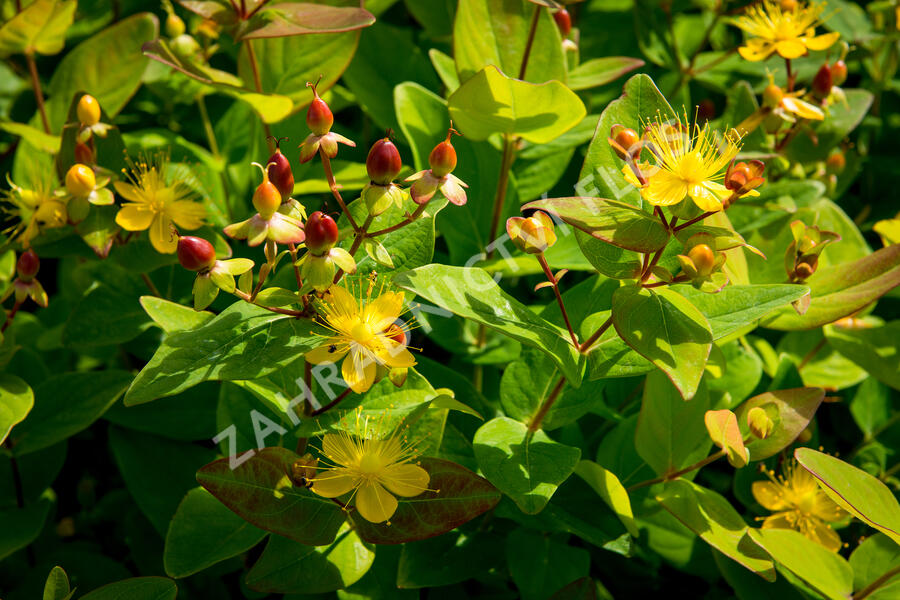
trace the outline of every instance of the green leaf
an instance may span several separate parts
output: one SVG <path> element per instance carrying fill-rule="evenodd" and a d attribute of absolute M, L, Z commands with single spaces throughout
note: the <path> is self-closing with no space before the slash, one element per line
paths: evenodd
<path fill-rule="evenodd" d="M 831 150 L 836 146 L 852 131 L 858 126 L 868 112 L 872 104 L 874 97 L 870 91 L 863 89 L 845 89 L 846 102 L 837 101 L 829 106 L 826 119 L 813 127 L 811 132 L 798 135 L 786 148 L 786 155 L 789 160 L 807 163 L 826 159 Z"/>
<path fill-rule="evenodd" d="M 403 544 L 396 578 L 397 586 L 404 589 L 434 587 L 449 585 L 485 575 L 501 565 L 503 550 L 503 538 L 498 534 L 487 532 L 467 532 L 457 531 L 425 540 Z"/>
<path fill-rule="evenodd" d="M 480 269 L 447 266 L 432 264 L 399 274 L 394 277 L 394 284 L 444 308 L 462 317 L 485 325 L 523 343 L 536 347 L 549 355 L 565 375 L 570 384 L 576 387 L 580 384 L 584 360 L 574 347 L 566 330 L 543 319 L 502 290 L 486 272 Z"/>
<path fill-rule="evenodd" d="M 900 567 L 900 547 L 887 536 L 881 533 L 866 537 L 854 550 L 848 559 L 854 575 L 853 589 L 858 591 L 863 589 L 892 569 Z M 887 582 L 870 596 L 871 600 L 888 600 L 896 596 L 900 590 L 900 580 L 895 577 Z"/>
<path fill-rule="evenodd" d="M 541 532 L 518 528 L 509 534 L 506 540 L 506 555 L 510 574 L 519 591 L 520 597 L 524 600 L 541 600 L 547 598 L 562 586 L 588 574 L 590 567 L 590 554 L 583 548 L 577 548 L 544 536 Z"/>
<path fill-rule="evenodd" d="M 897 341 L 900 337 L 900 321 L 893 321 L 880 327 L 847 328 L 836 325 L 829 325 L 824 328 L 825 336 L 829 344 L 844 356 L 861 367 L 878 380 L 895 389 L 900 389 L 900 355 L 897 351 Z"/>
<path fill-rule="evenodd" d="M 60 151 L 60 137 L 48 134 L 41 129 L 22 123 L 10 122 L 0 122 L 0 129 L 14 135 L 22 138 L 35 148 L 43 152 L 54 154 Z M 0 35 L 2 35 L 2 30 L 0 30 Z"/>
<path fill-rule="evenodd" d="M 317 345 L 321 339 L 311 332 L 316 328 L 311 321 L 271 312 L 244 302 L 237 302 L 197 329 L 168 335 L 147 364 L 137 376 L 126 394 L 125 405 L 134 405 L 175 394 L 207 380 L 226 380 L 253 379 L 265 376 L 289 364 Z"/>
<path fill-rule="evenodd" d="M 61 130 L 72 98 L 78 91 L 85 90 L 96 98 L 106 114 L 112 117 L 117 115 L 140 86 L 147 61 L 140 49 L 141 44 L 158 36 L 158 19 L 150 13 L 139 13 L 120 21 L 81 43 L 67 54 L 57 66 L 48 86 L 47 112 L 53 133 Z"/>
<path fill-rule="evenodd" d="M 34 389 L 35 407 L 22 423 L 17 426 L 10 438 L 15 454 L 19 456 L 48 447 L 85 429 L 100 417 L 120 396 L 132 378 L 131 374 L 115 369 L 95 372 L 67 373 L 52 376 Z"/>
<path fill-rule="evenodd" d="M 830 600 L 848 600 L 853 590 L 853 571 L 845 559 L 838 554 L 807 538 L 799 532 L 787 529 L 752 529 L 749 533 L 750 538 L 770 555 L 776 561 Z"/>
<path fill-rule="evenodd" d="M 650 253 L 663 248 L 669 241 L 669 232 L 658 218 L 634 206 L 624 203 L 600 198 L 580 197 L 569 197 L 538 200 L 525 205 L 522 209 L 540 209 L 557 216 L 567 223 L 601 240 L 618 247 L 637 252 Z"/>
<path fill-rule="evenodd" d="M 643 205 L 640 195 L 635 187 L 625 181 L 622 169 L 624 162 L 614 152 L 608 141 L 612 126 L 618 124 L 641 131 L 645 123 L 655 119 L 659 113 L 663 119 L 674 117 L 675 113 L 649 76 L 640 74 L 632 77 L 625 83 L 623 96 L 609 104 L 602 113 L 593 139 L 589 147 L 579 178 L 579 195 L 596 196 L 618 200 L 637 206 Z"/>
<path fill-rule="evenodd" d="M 685 480 L 681 479 L 667 482 L 662 492 L 656 497 L 663 507 L 711 546 L 769 582 L 775 580 L 775 570 L 772 562 L 765 553 L 752 543 L 747 536 L 748 528 L 744 520 L 724 497 L 712 491 Z"/>
<path fill-rule="evenodd" d="M 807 448 L 797 448 L 794 454 L 798 462 L 814 476 L 831 499 L 854 516 L 893 539 L 896 543 L 900 544 L 900 504 L 887 486 L 876 478 L 863 471 L 829 455 Z"/>
<path fill-rule="evenodd" d="M 333 6 L 302 2 L 298 3 L 288 3 L 268 4 L 246 23 L 246 29 L 240 33 L 239 38 L 243 40 L 345 32 L 369 26 L 375 22 L 374 16 L 363 8 L 348 6 Z"/>
<path fill-rule="evenodd" d="M 825 392 L 820 388 L 796 388 L 784 390 L 766 392 L 753 397 L 740 405 L 736 411 L 739 426 L 746 437 L 749 432 L 747 415 L 752 408 L 761 407 L 767 412 L 775 424 L 774 431 L 765 439 L 754 439 L 747 444 L 752 461 L 762 460 L 774 455 L 791 444 L 808 426 L 824 398 Z"/>
<path fill-rule="evenodd" d="M 356 532 L 346 522 L 340 529 L 334 542 L 327 546 L 315 547 L 307 546 L 277 535 L 271 536 L 262 554 L 247 574 L 245 581 L 250 588 L 256 591 L 270 593 L 290 593 L 302 590 L 304 594 L 323 594 L 347 587 L 361 579 L 373 564 L 375 556 L 374 549 L 363 543 Z"/>
<path fill-rule="evenodd" d="M 687 299 L 692 304 L 707 318 L 714 340 L 725 338 L 753 324 L 778 309 L 786 306 L 803 296 L 809 290 L 805 286 L 789 284 L 765 284 L 761 285 L 728 285 L 719 292 L 714 294 L 705 293 L 686 285 L 679 285 L 672 288 Z"/>
<path fill-rule="evenodd" d="M 589 89 L 609 83 L 628 73 L 641 67 L 645 64 L 643 60 L 634 58 L 619 56 L 608 57 L 591 59 L 581 63 L 568 73 L 568 84 L 569 88 L 576 91 Z"/>
<path fill-rule="evenodd" d="M 115 217 L 119 208 L 113 204 L 108 206 L 91 206 L 87 217 L 77 225 L 76 230 L 85 242 L 101 260 L 107 258 L 112 247 L 115 237 L 120 230 L 115 221 Z"/>
<path fill-rule="evenodd" d="M 850 403 L 849 408 L 854 420 L 865 435 L 867 439 L 871 438 L 878 428 L 885 424 L 891 416 L 892 401 L 889 389 L 874 378 L 867 377 L 859 387 Z"/>
<path fill-rule="evenodd" d="M 782 308 L 763 323 L 765 327 L 780 330 L 810 329 L 834 322 L 863 308 L 900 284 L 900 245 L 893 245 L 881 249 L 856 261 L 841 264 L 818 270 L 807 282 L 811 292 L 811 301 L 808 309 L 804 315 L 798 315 L 792 307 Z"/>
<path fill-rule="evenodd" d="M 493 66 L 488 66 L 466 81 L 447 99 L 451 118 L 464 135 L 475 140 L 483 140 L 496 133 L 518 136 L 532 143 L 547 143 L 577 125 L 586 115 L 585 107 L 577 95 L 560 82 L 555 80 L 540 84 L 533 84 L 510 78 Z"/>
<path fill-rule="evenodd" d="M 52 55 L 60 52 L 64 49 L 66 31 L 73 22 L 77 2 L 73 0 L 66 0 L 62 2 L 55 0 L 35 0 L 2 25 L 0 29 L 0 56 L 6 57 L 11 54 L 35 54 Z"/>
<path fill-rule="evenodd" d="M 460 81 L 464 82 L 486 66 L 493 65 L 511 76 L 519 77 L 534 10 L 541 10 L 524 80 L 537 83 L 542 83 L 551 80 L 566 82 L 566 64 L 559 31 L 549 11 L 520 1 L 502 0 L 462 0 L 457 7 L 453 33 L 453 52 Z"/>
<path fill-rule="evenodd" d="M 669 380 L 659 371 L 652 371 L 647 377 L 644 389 L 640 415 L 634 440 L 636 449 L 641 458 L 659 475 L 671 474 L 706 457 L 712 444 L 704 423 L 704 414 L 712 406 L 704 383 L 700 385 L 691 401 L 684 401 Z"/>
<path fill-rule="evenodd" d="M 54 566 L 49 575 L 45 583 L 43 594 L 43 600 L 68 600 L 72 596 L 74 592 L 70 590 L 70 584 L 66 573 L 60 566 Z"/>
<path fill-rule="evenodd" d="M 22 508 L 16 508 L 5 510 L 0 510 L 0 520 L 4 525 L 0 535 L 0 561 L 14 552 L 30 544 L 37 539 L 43 529 L 51 508 L 54 503 L 49 496 L 45 495 L 36 502 L 31 503 Z"/>
<path fill-rule="evenodd" d="M 32 409 L 34 402 L 34 393 L 28 384 L 17 376 L 5 373 L 0 373 L 0 395 L 4 399 L 0 407 L 0 445 L 4 442 L 14 426 L 24 420 Z"/>
<path fill-rule="evenodd" d="M 272 447 L 234 457 L 219 459 L 201 468 L 197 473 L 197 481 L 222 503 L 245 520 L 258 527 L 308 545 L 328 545 L 332 543 L 344 519 L 344 512 L 329 499 L 319 497 L 304 488 L 295 487 L 291 479 L 292 465 L 300 456 L 284 448 Z M 229 463 L 241 461 L 234 469 Z"/>
<path fill-rule="evenodd" d="M 112 427 L 109 431 L 109 442 L 111 451 L 126 486 L 137 506 L 148 519 L 160 536 L 164 537 L 171 521 L 185 495 L 196 486 L 195 474 L 197 468 L 216 458 L 213 450 L 197 445 L 131 430 Z"/>
<path fill-rule="evenodd" d="M 204 311 L 197 311 L 189 307 L 154 296 L 141 296 L 139 300 L 144 310 L 153 321 L 157 325 L 167 333 L 179 332 L 199 328 L 215 316 L 212 312 Z"/>
<path fill-rule="evenodd" d="M 626 286 L 618 289 L 613 295 L 612 313 L 613 323 L 618 334 L 628 345 L 666 373 L 685 399 L 690 399 L 697 389 L 712 345 L 712 335 L 709 324 L 703 314 L 683 296 L 667 288 L 647 289 L 636 286 Z"/>
<path fill-rule="evenodd" d="M 245 552 L 260 542 L 268 533 L 243 520 L 202 488 L 193 488 L 183 499 L 169 525 L 165 540 L 165 547 L 163 558 L 166 574 L 174 578 L 182 578 L 201 571 L 221 561 Z"/>
<path fill-rule="evenodd" d="M 544 508 L 560 484 L 568 478 L 574 470 L 581 455 L 580 449 L 558 443 L 547 436 L 543 431 L 531 432 L 524 424 L 505 417 L 498 417 L 481 426 L 474 436 L 474 452 L 480 468 L 489 481 L 514 500 L 521 510 L 527 514 L 537 514 Z"/>
<path fill-rule="evenodd" d="M 83 596 L 78 600 L 120 600 L 126 598 L 130 600 L 175 600 L 177 593 L 177 586 L 172 580 L 161 577 L 140 577 L 125 580 L 106 585 Z"/>
<path fill-rule="evenodd" d="M 631 535 L 635 537 L 640 536 L 635 522 L 630 500 L 626 490 L 617 477 L 610 471 L 591 461 L 581 460 L 576 467 L 575 472 L 590 485 L 618 517 Z"/>
<path fill-rule="evenodd" d="M 150 322 L 138 300 L 132 295 L 101 283 L 87 292 L 75 307 L 66 323 L 62 333 L 62 344 L 75 348 L 86 348 L 124 343 L 134 338 L 150 327 Z"/>
<path fill-rule="evenodd" d="M 500 493 L 490 482 L 462 466 L 446 460 L 423 457 L 417 463 L 430 474 L 429 488 L 436 491 L 427 491 L 415 497 L 398 497 L 398 509 L 390 520 L 390 525 L 383 523 L 371 523 L 359 516 L 358 512 L 351 512 L 350 517 L 356 530 L 363 541 L 375 544 L 396 544 L 421 540 L 442 534 L 454 529 L 496 506 L 500 499 Z"/>

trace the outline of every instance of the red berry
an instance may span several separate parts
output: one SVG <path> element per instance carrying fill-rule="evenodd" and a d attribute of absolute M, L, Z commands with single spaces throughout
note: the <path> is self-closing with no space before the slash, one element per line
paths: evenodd
<path fill-rule="evenodd" d="M 827 63 L 824 63 L 816 74 L 812 83 L 813 94 L 820 98 L 825 98 L 830 94 L 833 83 L 833 75 L 831 69 Z"/>
<path fill-rule="evenodd" d="M 571 16 L 565 8 L 563 8 L 552 14 L 563 38 L 567 38 L 571 31 L 572 25 Z"/>
<path fill-rule="evenodd" d="M 845 62 L 839 59 L 831 66 L 832 81 L 833 85 L 840 86 L 846 81 L 847 75 L 847 66 Z"/>
<path fill-rule="evenodd" d="M 38 273 L 40 266 L 40 261 L 38 255 L 30 248 L 19 256 L 16 265 L 18 277 L 24 281 L 30 281 Z"/>
<path fill-rule="evenodd" d="M 367 172 L 372 183 L 379 185 L 389 185 L 399 173 L 402 167 L 401 158 L 399 152 L 393 142 L 387 137 L 377 141 L 372 147 L 367 157 L 366 164 Z"/>
<path fill-rule="evenodd" d="M 319 211 L 315 211 L 309 216 L 304 226 L 304 231 L 306 235 L 305 243 L 309 251 L 316 256 L 320 256 L 329 250 L 337 243 L 338 237 L 338 228 L 333 218 Z"/>
<path fill-rule="evenodd" d="M 447 137 L 444 141 L 435 146 L 429 156 L 429 161 L 432 173 L 437 177 L 442 177 L 452 172 L 455 168 L 457 164 L 457 153 L 450 140 L 451 135 L 456 131 L 451 128 L 448 132 Z"/>
<path fill-rule="evenodd" d="M 267 173 L 269 179 L 279 191 L 281 195 L 282 202 L 288 201 L 292 193 L 294 185 L 294 179 L 289 161 L 285 155 L 280 150 L 278 144 L 281 140 L 279 139 L 276 145 L 276 150 L 270 157 L 267 162 Z"/>
<path fill-rule="evenodd" d="M 180 264 L 185 268 L 192 271 L 203 271 L 213 267 L 216 261 L 214 248 L 210 242 L 202 238 L 191 236 L 183 236 L 178 239 L 177 254 Z"/>
<path fill-rule="evenodd" d="M 307 86 L 311 87 L 313 91 L 314 97 L 307 112 L 306 119 L 307 124 L 313 134 L 320 136 L 328 133 L 333 125 L 334 119 L 332 112 L 325 101 L 320 98 L 316 88 L 316 84 L 307 83 Z"/>
<path fill-rule="evenodd" d="M 408 344 L 407 333 L 397 323 L 393 323 L 385 330 L 384 335 L 399 344 L 404 346 Z"/>
<path fill-rule="evenodd" d="M 617 144 L 627 151 L 629 151 L 640 141 L 640 137 L 634 129 L 630 128 L 625 128 L 620 125 L 615 125 L 611 131 Z"/>
<path fill-rule="evenodd" d="M 94 152 L 87 144 L 76 142 L 75 150 L 74 153 L 76 162 L 83 164 L 90 165 L 95 162 Z"/>

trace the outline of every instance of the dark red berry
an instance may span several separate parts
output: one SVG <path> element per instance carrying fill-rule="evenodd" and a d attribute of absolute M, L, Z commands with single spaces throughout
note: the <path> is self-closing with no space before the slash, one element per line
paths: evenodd
<path fill-rule="evenodd" d="M 376 184 L 381 185 L 385 185 L 390 184 L 399 173 L 402 167 L 402 162 L 399 152 L 393 142 L 387 137 L 377 141 L 372 147 L 367 157 L 366 164 L 367 171 L 371 181 Z"/>
<path fill-rule="evenodd" d="M 830 94 L 833 83 L 833 75 L 831 69 L 827 63 L 824 63 L 820 68 L 813 79 L 812 88 L 814 95 L 820 98 L 826 98 Z"/>
<path fill-rule="evenodd" d="M 563 38 L 567 38 L 571 31 L 572 25 L 571 16 L 565 8 L 563 8 L 552 14 Z"/>
<path fill-rule="evenodd" d="M 18 278 L 24 281 L 30 281 L 38 273 L 40 266 L 40 261 L 38 255 L 30 248 L 19 256 L 16 265 Z"/>
<path fill-rule="evenodd" d="M 309 216 L 304 226 L 304 231 L 306 235 L 305 243 L 308 249 L 313 255 L 320 256 L 329 250 L 337 243 L 338 237 L 338 228 L 333 218 L 319 211 L 315 211 Z"/>
<path fill-rule="evenodd" d="M 178 239 L 177 254 L 180 264 L 185 268 L 192 271 L 203 271 L 213 267 L 216 261 L 214 248 L 210 242 L 202 238 L 191 236 L 183 236 Z"/>
<path fill-rule="evenodd" d="M 286 138 L 280 138 L 276 144 L 276 150 L 269 158 L 267 162 L 267 171 L 269 179 L 281 194 L 282 202 L 286 202 L 290 197 L 292 193 L 294 185 L 294 179 L 289 161 L 285 155 L 280 150 L 279 144 L 281 140 Z"/>
<path fill-rule="evenodd" d="M 402 327 L 396 323 L 393 323 L 385 330 L 384 335 L 399 344 L 404 346 L 408 344 L 407 332 Z"/>
<path fill-rule="evenodd" d="M 87 144 L 76 142 L 75 151 L 75 162 L 83 164 L 90 165 L 95 162 L 94 152 Z"/>

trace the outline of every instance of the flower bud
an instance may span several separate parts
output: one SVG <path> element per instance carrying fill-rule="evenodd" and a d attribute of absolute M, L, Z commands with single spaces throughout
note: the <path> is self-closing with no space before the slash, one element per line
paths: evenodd
<path fill-rule="evenodd" d="M 191 236 L 182 236 L 178 238 L 177 255 L 180 264 L 185 268 L 192 271 L 205 271 L 213 267 L 216 262 L 215 252 L 214 248 L 210 242 L 202 238 Z"/>
<path fill-rule="evenodd" d="M 278 190 L 281 195 L 282 202 L 286 202 L 290 197 L 293 191 L 294 183 L 294 179 L 289 161 L 279 148 L 280 141 L 288 138 L 279 138 L 276 142 L 276 150 L 269 158 L 267 162 L 267 174 L 269 179 Z"/>
<path fill-rule="evenodd" d="M 263 171 L 263 181 L 256 189 L 252 198 L 252 202 L 254 207 L 263 219 L 269 219 L 278 209 L 282 201 L 281 194 L 274 184 L 269 180 L 267 170 L 257 163 L 253 163 Z"/>
<path fill-rule="evenodd" d="M 334 120 L 333 114 L 325 101 L 320 98 L 316 89 L 316 84 L 306 83 L 313 90 L 314 98 L 309 107 L 306 117 L 306 122 L 313 134 L 321 136 L 327 134 L 330 130 L 333 124 Z"/>
<path fill-rule="evenodd" d="M 536 254 L 541 253 L 554 244 L 557 240 L 552 219 L 545 212 L 537 211 L 529 218 L 517 217 L 508 218 L 506 227 L 508 235 L 516 246 L 521 250 L 529 254 Z"/>
<path fill-rule="evenodd" d="M 29 282 L 35 277 L 39 270 L 40 266 L 39 256 L 30 248 L 19 256 L 16 264 L 17 274 L 19 279 L 24 282 Z"/>
<path fill-rule="evenodd" d="M 846 166 L 846 158 L 843 152 L 838 149 L 828 156 L 826 163 L 826 168 L 829 173 L 836 174 L 841 174 Z"/>
<path fill-rule="evenodd" d="M 794 270 L 794 277 L 798 280 L 805 280 L 812 276 L 816 271 L 818 264 L 818 256 L 815 254 L 808 254 L 810 255 L 805 255 L 800 258 Z"/>
<path fill-rule="evenodd" d="M 827 98 L 830 94 L 833 83 L 833 77 L 831 69 L 827 63 L 825 63 L 820 68 L 816 74 L 812 82 L 812 91 L 815 96 L 821 99 Z"/>
<path fill-rule="evenodd" d="M 431 169 L 433 175 L 438 178 L 443 177 L 452 172 L 455 168 L 457 164 L 457 153 L 450 140 L 452 134 L 456 131 L 451 127 L 448 131 L 446 139 L 442 142 L 435 146 L 429 156 L 429 162 Z"/>
<path fill-rule="evenodd" d="M 310 453 L 306 453 L 292 464 L 291 471 L 291 479 L 294 484 L 299 487 L 306 487 L 311 484 L 315 477 L 317 468 L 317 459 L 313 457 Z"/>
<path fill-rule="evenodd" d="M 773 83 L 771 83 L 763 90 L 763 105 L 773 109 L 779 106 L 784 96 L 784 92 L 780 87 Z"/>
<path fill-rule="evenodd" d="M 98 101 L 92 96 L 88 94 L 84 94 L 80 99 L 77 105 L 76 110 L 77 117 L 83 126 L 90 127 L 95 125 L 100 121 L 101 115 L 100 107 Z"/>
<path fill-rule="evenodd" d="M 780 3 L 781 10 L 785 12 L 789 12 L 793 11 L 797 8 L 798 4 L 797 0 L 781 0 Z"/>
<path fill-rule="evenodd" d="M 76 162 L 89 165 L 95 163 L 94 151 L 86 143 L 76 142 L 74 153 Z"/>
<path fill-rule="evenodd" d="M 846 80 L 848 71 L 846 64 L 841 58 L 831 65 L 831 70 L 832 82 L 834 86 L 841 86 Z"/>
<path fill-rule="evenodd" d="M 688 251 L 688 256 L 693 263 L 699 275 L 704 276 L 710 275 L 715 267 L 716 259 L 713 251 L 707 244 L 697 244 Z"/>
<path fill-rule="evenodd" d="M 735 192 L 740 196 L 745 194 L 758 187 L 764 183 L 765 179 L 762 175 L 765 170 L 765 165 L 762 161 L 756 160 L 752 160 L 748 162 L 732 162 L 727 169 L 724 180 L 724 184 L 726 188 Z"/>
<path fill-rule="evenodd" d="M 399 173 L 402 167 L 401 157 L 396 147 L 389 137 L 385 137 L 375 142 L 367 156 L 366 164 L 367 172 L 373 184 L 384 185 L 390 184 Z"/>
<path fill-rule="evenodd" d="M 634 129 L 625 127 L 621 125 L 614 125 L 611 131 L 613 138 L 620 146 L 626 150 L 629 150 L 640 141 L 640 137 Z"/>
<path fill-rule="evenodd" d="M 760 406 L 756 406 L 748 411 L 747 416 L 747 420 L 750 431 L 757 439 L 766 439 L 772 434 L 775 424 L 769 416 L 764 408 Z"/>
<path fill-rule="evenodd" d="M 165 26 L 166 35 L 170 38 L 175 38 L 181 35 L 185 32 L 185 25 L 183 20 L 177 15 L 171 12 L 166 19 Z"/>
<path fill-rule="evenodd" d="M 337 243 L 338 237 L 338 228 L 333 218 L 319 211 L 311 213 L 304 226 L 304 231 L 306 235 L 305 244 L 310 253 L 316 256 L 320 256 L 326 253 Z"/>
<path fill-rule="evenodd" d="M 562 8 L 553 13 L 553 17 L 560 31 L 562 38 L 567 38 L 571 32 L 572 26 L 571 14 L 564 8 Z"/>
<path fill-rule="evenodd" d="M 69 194 L 76 197 L 86 197 L 93 191 L 96 185 L 96 179 L 93 170 L 88 166 L 81 164 L 74 164 L 68 171 L 66 175 L 65 182 L 66 188 Z"/>

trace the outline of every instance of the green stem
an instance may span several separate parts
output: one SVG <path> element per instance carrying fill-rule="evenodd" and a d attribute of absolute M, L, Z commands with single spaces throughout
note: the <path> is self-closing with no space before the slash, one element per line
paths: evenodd
<path fill-rule="evenodd" d="M 541 9 L 540 5 L 535 5 L 531 22 L 529 32 L 524 51 L 518 78 L 521 80 L 525 80 L 525 76 L 530 55 L 534 41 L 536 32 L 540 17 Z"/>
<path fill-rule="evenodd" d="M 206 105 L 204 96 L 201 94 L 197 96 L 196 101 L 203 125 L 208 144 L 211 152 L 215 158 L 221 159 L 220 149 L 218 145 L 216 135 L 210 119 Z M 224 169 L 218 173 L 226 196 L 225 207 L 229 221 L 234 221 L 233 210 L 229 198 L 230 186 L 227 177 L 227 171 Z"/>
<path fill-rule="evenodd" d="M 357 233 L 355 238 L 348 252 L 353 257 L 366 237 L 368 237 L 368 229 L 374 219 L 374 218 L 370 213 Z M 344 271 L 339 268 L 333 280 L 334 285 L 338 283 L 343 275 Z"/>
<path fill-rule="evenodd" d="M 494 202 L 492 218 L 488 238 L 489 245 L 495 239 L 500 218 L 502 213 L 508 186 L 511 167 L 515 157 L 515 142 L 511 135 L 505 135 L 504 139 L 499 178 Z M 487 250 L 486 261 L 491 258 L 495 249 L 493 247 Z"/>
<path fill-rule="evenodd" d="M 235 289 L 233 293 L 241 299 L 271 312 L 287 315 L 300 318 L 304 316 L 304 312 L 276 307 L 267 306 L 259 304 L 251 300 L 251 296 L 239 289 Z"/>
<path fill-rule="evenodd" d="M 248 53 L 248 57 L 254 81 L 255 88 L 258 93 L 263 93 L 261 80 L 258 63 L 254 49 L 253 50 L 252 40 L 244 40 Z M 271 132 L 269 126 L 265 121 L 261 119 L 267 141 L 269 152 L 272 152 L 274 149 Z"/>
<path fill-rule="evenodd" d="M 551 284 L 555 294 L 557 302 L 566 326 L 571 337 L 574 346 L 579 349 L 580 345 L 571 324 L 561 296 L 557 282 L 549 266 L 543 253 L 536 254 L 536 256 L 542 268 L 547 279 Z"/>
<path fill-rule="evenodd" d="M 141 273 L 140 276 L 151 292 L 155 297 L 163 298 L 163 296 L 150 278 L 147 273 Z"/>
<path fill-rule="evenodd" d="M 581 353 L 585 353 L 605 332 L 612 324 L 612 318 L 611 316 L 578 348 Z"/>
<path fill-rule="evenodd" d="M 701 221 L 714 214 L 714 211 L 707 211 L 700 215 L 673 228 L 672 231 L 677 232 Z"/>
<path fill-rule="evenodd" d="M 685 474 L 701 468 L 725 456 L 726 454 L 725 450 L 721 450 L 704 459 L 673 473 L 637 483 L 627 488 L 625 492 L 628 492 L 655 484 L 674 480 Z"/>
<path fill-rule="evenodd" d="M 346 389 L 332 401 L 324 406 L 310 413 L 310 416 L 314 417 L 322 414 L 335 406 L 342 400 L 349 395 L 352 390 L 350 387 Z"/>
<path fill-rule="evenodd" d="M 46 111 L 44 98 L 34 58 L 31 53 L 25 53 L 26 60 L 29 70 L 34 94 L 45 133 L 50 134 L 51 131 Z"/>
<path fill-rule="evenodd" d="M 389 227 L 373 232 L 367 234 L 367 237 L 372 238 L 387 234 L 396 231 L 418 219 L 423 213 L 426 207 L 427 203 L 419 205 L 415 211 L 409 215 L 401 222 Z"/>
<path fill-rule="evenodd" d="M 879 577 L 869 585 L 853 596 L 853 600 L 862 600 L 881 587 L 891 579 L 900 573 L 900 565 L 899 565 L 889 570 Z"/>
<path fill-rule="evenodd" d="M 319 153 L 328 183 L 332 194 L 345 215 L 346 215 L 354 231 L 357 232 L 361 229 L 348 209 L 339 191 L 331 166 L 330 159 L 320 145 Z"/>
<path fill-rule="evenodd" d="M 13 306 L 11 310 L 7 313 L 5 321 L 0 329 L 0 333 L 4 333 L 11 324 L 14 318 L 22 304 L 21 302 L 16 302 Z"/>

